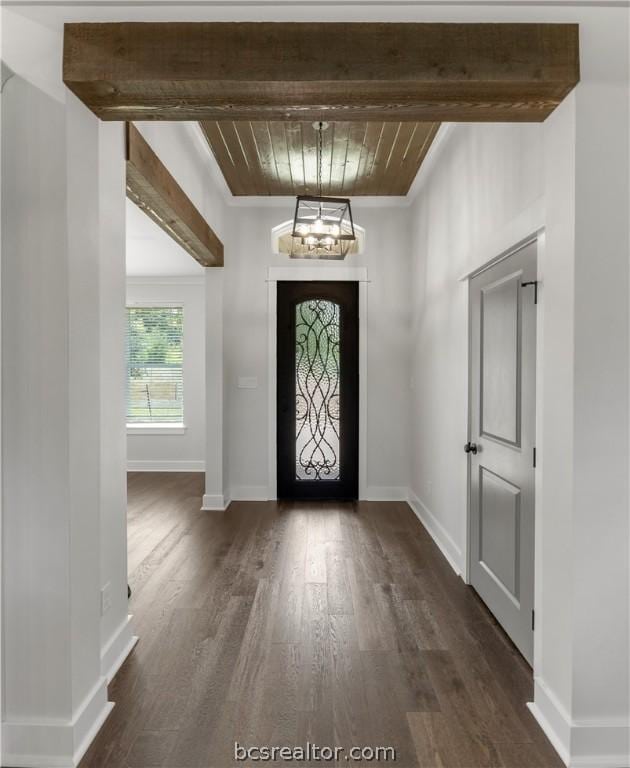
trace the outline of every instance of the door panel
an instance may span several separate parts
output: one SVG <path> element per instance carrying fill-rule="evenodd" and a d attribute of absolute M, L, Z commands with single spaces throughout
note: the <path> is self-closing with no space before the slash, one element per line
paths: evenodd
<path fill-rule="evenodd" d="M 536 280 L 536 246 L 532 243 L 470 280 L 471 336 L 471 424 L 470 441 L 477 453 L 470 452 L 470 582 L 530 664 L 533 657 L 534 535 L 535 358 L 536 312 L 533 287 L 523 287 L 523 283 Z"/>
<path fill-rule="evenodd" d="M 518 603 L 519 597 L 519 563 L 520 529 L 519 523 L 520 511 L 520 489 L 481 466 L 479 483 L 480 493 L 480 501 L 479 505 L 480 521 L 479 561 L 496 582 Z"/>
<path fill-rule="evenodd" d="M 480 303 L 481 349 L 480 359 L 482 396 L 481 401 L 481 434 L 514 445 L 518 445 L 520 426 L 520 317 L 518 297 L 520 273 L 515 273 L 481 289 Z"/>
<path fill-rule="evenodd" d="M 278 409 L 277 434 L 278 458 L 278 497 L 283 498 L 355 499 L 358 495 L 358 284 L 354 282 L 314 282 L 279 282 L 277 298 L 278 327 L 277 331 Z"/>

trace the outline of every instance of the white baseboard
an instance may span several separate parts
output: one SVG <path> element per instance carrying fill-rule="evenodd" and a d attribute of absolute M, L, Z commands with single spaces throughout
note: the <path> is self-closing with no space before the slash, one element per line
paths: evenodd
<path fill-rule="evenodd" d="M 369 486 L 367 486 L 365 494 L 365 500 L 372 501 L 407 501 L 407 487 Z"/>
<path fill-rule="evenodd" d="M 463 571 L 462 564 L 462 552 L 450 535 L 424 504 L 411 489 L 409 489 L 407 499 L 409 505 L 435 542 L 457 575 L 461 576 Z"/>
<path fill-rule="evenodd" d="M 138 641 L 138 637 L 133 634 L 132 621 L 132 616 L 128 615 L 102 649 L 101 654 L 101 674 L 106 678 L 108 683 L 110 683 Z"/>
<path fill-rule="evenodd" d="M 572 721 L 566 710 L 555 695 L 539 676 L 534 678 L 534 701 L 528 704 L 529 709 L 561 758 L 568 768 L 628 768 L 630 764 L 629 746 L 630 742 L 630 725 L 625 721 L 607 722 L 609 721 L 584 722 Z"/>
<path fill-rule="evenodd" d="M 408 501 L 408 492 L 406 487 L 371 486 L 367 488 L 362 500 L 373 501 Z M 230 489 L 229 499 L 232 501 L 261 501 L 274 500 L 267 486 L 235 486 Z M 219 497 L 215 496 L 207 496 L 215 501 L 211 502 L 217 505 Z M 208 507 L 208 509 L 213 509 L 216 507 Z"/>
<path fill-rule="evenodd" d="M 9 720 L 2 723 L 2 764 L 16 768 L 76 768 L 97 733 L 114 707 L 107 699 L 107 681 L 105 677 L 101 677 L 77 710 L 70 722 L 13 722 Z"/>
<path fill-rule="evenodd" d="M 534 701 L 527 705 L 540 726 L 564 763 L 568 766 L 570 757 L 570 722 L 568 714 L 554 695 L 538 676 L 534 678 Z"/>
<path fill-rule="evenodd" d="M 230 497 L 231 501 L 266 501 L 270 499 L 268 486 L 236 486 L 231 488 Z"/>
<path fill-rule="evenodd" d="M 137 472 L 205 472 L 205 462 L 196 460 L 184 460 L 180 461 L 166 460 L 128 460 L 127 465 L 127 470 Z"/>
<path fill-rule="evenodd" d="M 231 500 L 228 496 L 221 495 L 203 494 L 201 511 L 225 511 L 229 505 Z"/>

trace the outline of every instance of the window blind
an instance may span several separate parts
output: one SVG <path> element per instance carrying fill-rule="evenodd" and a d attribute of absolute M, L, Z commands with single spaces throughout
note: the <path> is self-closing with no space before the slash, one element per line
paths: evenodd
<path fill-rule="evenodd" d="M 182 351 L 183 307 L 146 307 L 134 306 L 127 309 L 127 423 L 157 423 L 183 423 L 183 384 Z"/>

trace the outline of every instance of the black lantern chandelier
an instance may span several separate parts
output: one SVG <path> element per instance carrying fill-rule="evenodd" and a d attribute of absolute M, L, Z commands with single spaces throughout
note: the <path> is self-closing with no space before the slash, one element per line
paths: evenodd
<path fill-rule="evenodd" d="M 354 229 L 350 202 L 348 198 L 327 197 L 322 195 L 322 132 L 327 126 L 326 122 L 313 123 L 318 132 L 318 196 L 302 195 L 297 196 L 292 235 L 291 258 L 332 259 L 340 260 L 345 258 L 356 238 Z"/>

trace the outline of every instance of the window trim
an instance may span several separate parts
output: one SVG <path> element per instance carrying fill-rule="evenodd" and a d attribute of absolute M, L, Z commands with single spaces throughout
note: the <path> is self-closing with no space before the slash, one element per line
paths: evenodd
<path fill-rule="evenodd" d="M 137 422 L 126 424 L 127 435 L 136 435 L 140 436 L 153 435 L 184 435 L 188 429 L 184 423 L 150 423 Z"/>

